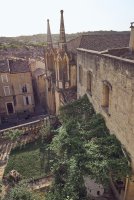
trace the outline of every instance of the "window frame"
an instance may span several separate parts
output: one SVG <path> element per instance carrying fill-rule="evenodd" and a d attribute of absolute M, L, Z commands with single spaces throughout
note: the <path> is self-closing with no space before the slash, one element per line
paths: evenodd
<path fill-rule="evenodd" d="M 4 94 L 6 96 L 10 96 L 11 95 L 10 86 L 3 86 Z M 8 88 L 8 93 L 7 95 L 6 88 Z"/>
<path fill-rule="evenodd" d="M 102 102 L 101 106 L 106 113 L 110 116 L 110 101 L 111 97 L 112 85 L 106 80 L 104 80 L 102 81 L 103 85 L 103 89 L 102 93 L 103 97 L 102 98 Z"/>
<path fill-rule="evenodd" d="M 7 83 L 8 82 L 8 78 L 7 74 L 1 74 L 1 79 L 2 83 Z"/>

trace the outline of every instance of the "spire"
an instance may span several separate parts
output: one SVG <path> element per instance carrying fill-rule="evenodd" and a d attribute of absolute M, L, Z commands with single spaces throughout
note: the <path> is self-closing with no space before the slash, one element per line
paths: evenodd
<path fill-rule="evenodd" d="M 65 33 L 64 22 L 63 14 L 63 10 L 59 11 L 61 12 L 61 16 L 60 27 L 60 35 L 59 44 L 60 48 L 65 50 L 67 48 L 66 39 Z"/>
<path fill-rule="evenodd" d="M 129 48 L 131 52 L 134 52 L 134 22 L 131 22 L 131 24 L 130 29 L 131 27 L 130 35 Z"/>
<path fill-rule="evenodd" d="M 52 48 L 53 47 L 52 42 L 51 30 L 50 29 L 49 19 L 47 19 L 47 46 L 48 48 Z"/>

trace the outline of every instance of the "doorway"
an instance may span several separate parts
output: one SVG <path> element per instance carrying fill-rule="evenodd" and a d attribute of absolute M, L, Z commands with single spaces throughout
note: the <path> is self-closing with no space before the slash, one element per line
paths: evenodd
<path fill-rule="evenodd" d="M 13 103 L 7 103 L 7 110 L 8 114 L 13 114 L 14 112 L 14 110 Z"/>

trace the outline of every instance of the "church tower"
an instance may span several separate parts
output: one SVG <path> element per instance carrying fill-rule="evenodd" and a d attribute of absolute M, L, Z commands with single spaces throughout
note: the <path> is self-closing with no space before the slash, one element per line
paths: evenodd
<path fill-rule="evenodd" d="M 65 33 L 64 20 L 63 14 L 63 10 L 61 10 L 60 13 L 61 13 L 60 26 L 60 30 L 59 43 L 59 47 L 57 52 L 58 52 L 56 60 L 56 87 L 60 89 L 64 89 L 69 87 L 69 58 L 67 50 L 67 46 Z"/>
<path fill-rule="evenodd" d="M 51 32 L 50 28 L 49 19 L 47 19 L 47 46 L 45 54 L 45 60 L 46 66 L 46 70 L 53 71 L 54 73 L 54 55 L 53 46 Z"/>
<path fill-rule="evenodd" d="M 65 103 L 73 97 L 69 98 L 68 99 L 68 94 L 72 94 L 72 86 L 76 86 L 72 82 L 71 80 L 75 81 L 76 77 L 76 65 L 72 64 L 72 62 L 70 54 L 72 52 L 68 52 L 66 39 L 64 23 L 63 10 L 61 10 L 60 13 L 61 14 L 60 19 L 60 30 L 58 46 L 56 49 L 53 45 L 50 27 L 49 20 L 47 20 L 47 44 L 45 53 L 46 73 L 44 78 L 45 82 L 45 90 L 46 104 L 47 112 L 50 114 L 58 114 L 60 106 L 65 104 Z"/>
<path fill-rule="evenodd" d="M 61 15 L 60 27 L 60 31 L 59 44 L 59 48 L 66 51 L 67 47 L 66 40 L 65 32 L 64 23 L 63 10 L 60 11 Z"/>
<path fill-rule="evenodd" d="M 50 28 L 49 19 L 47 19 L 47 47 L 48 49 L 53 48 L 52 39 L 51 32 Z"/>

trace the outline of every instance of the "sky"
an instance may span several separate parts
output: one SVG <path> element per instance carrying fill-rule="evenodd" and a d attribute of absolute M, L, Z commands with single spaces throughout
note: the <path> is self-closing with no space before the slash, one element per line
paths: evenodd
<path fill-rule="evenodd" d="M 9 36 L 30 35 L 42 33 L 46 33 L 47 19 L 50 19 L 51 33 L 59 33 L 60 21 L 60 10 L 64 9 L 64 17 L 65 29 L 66 33 L 73 33 L 86 31 L 113 30 L 119 31 L 130 30 L 130 22 L 134 22 L 134 0 L 0 0 L 0 36 Z"/>

